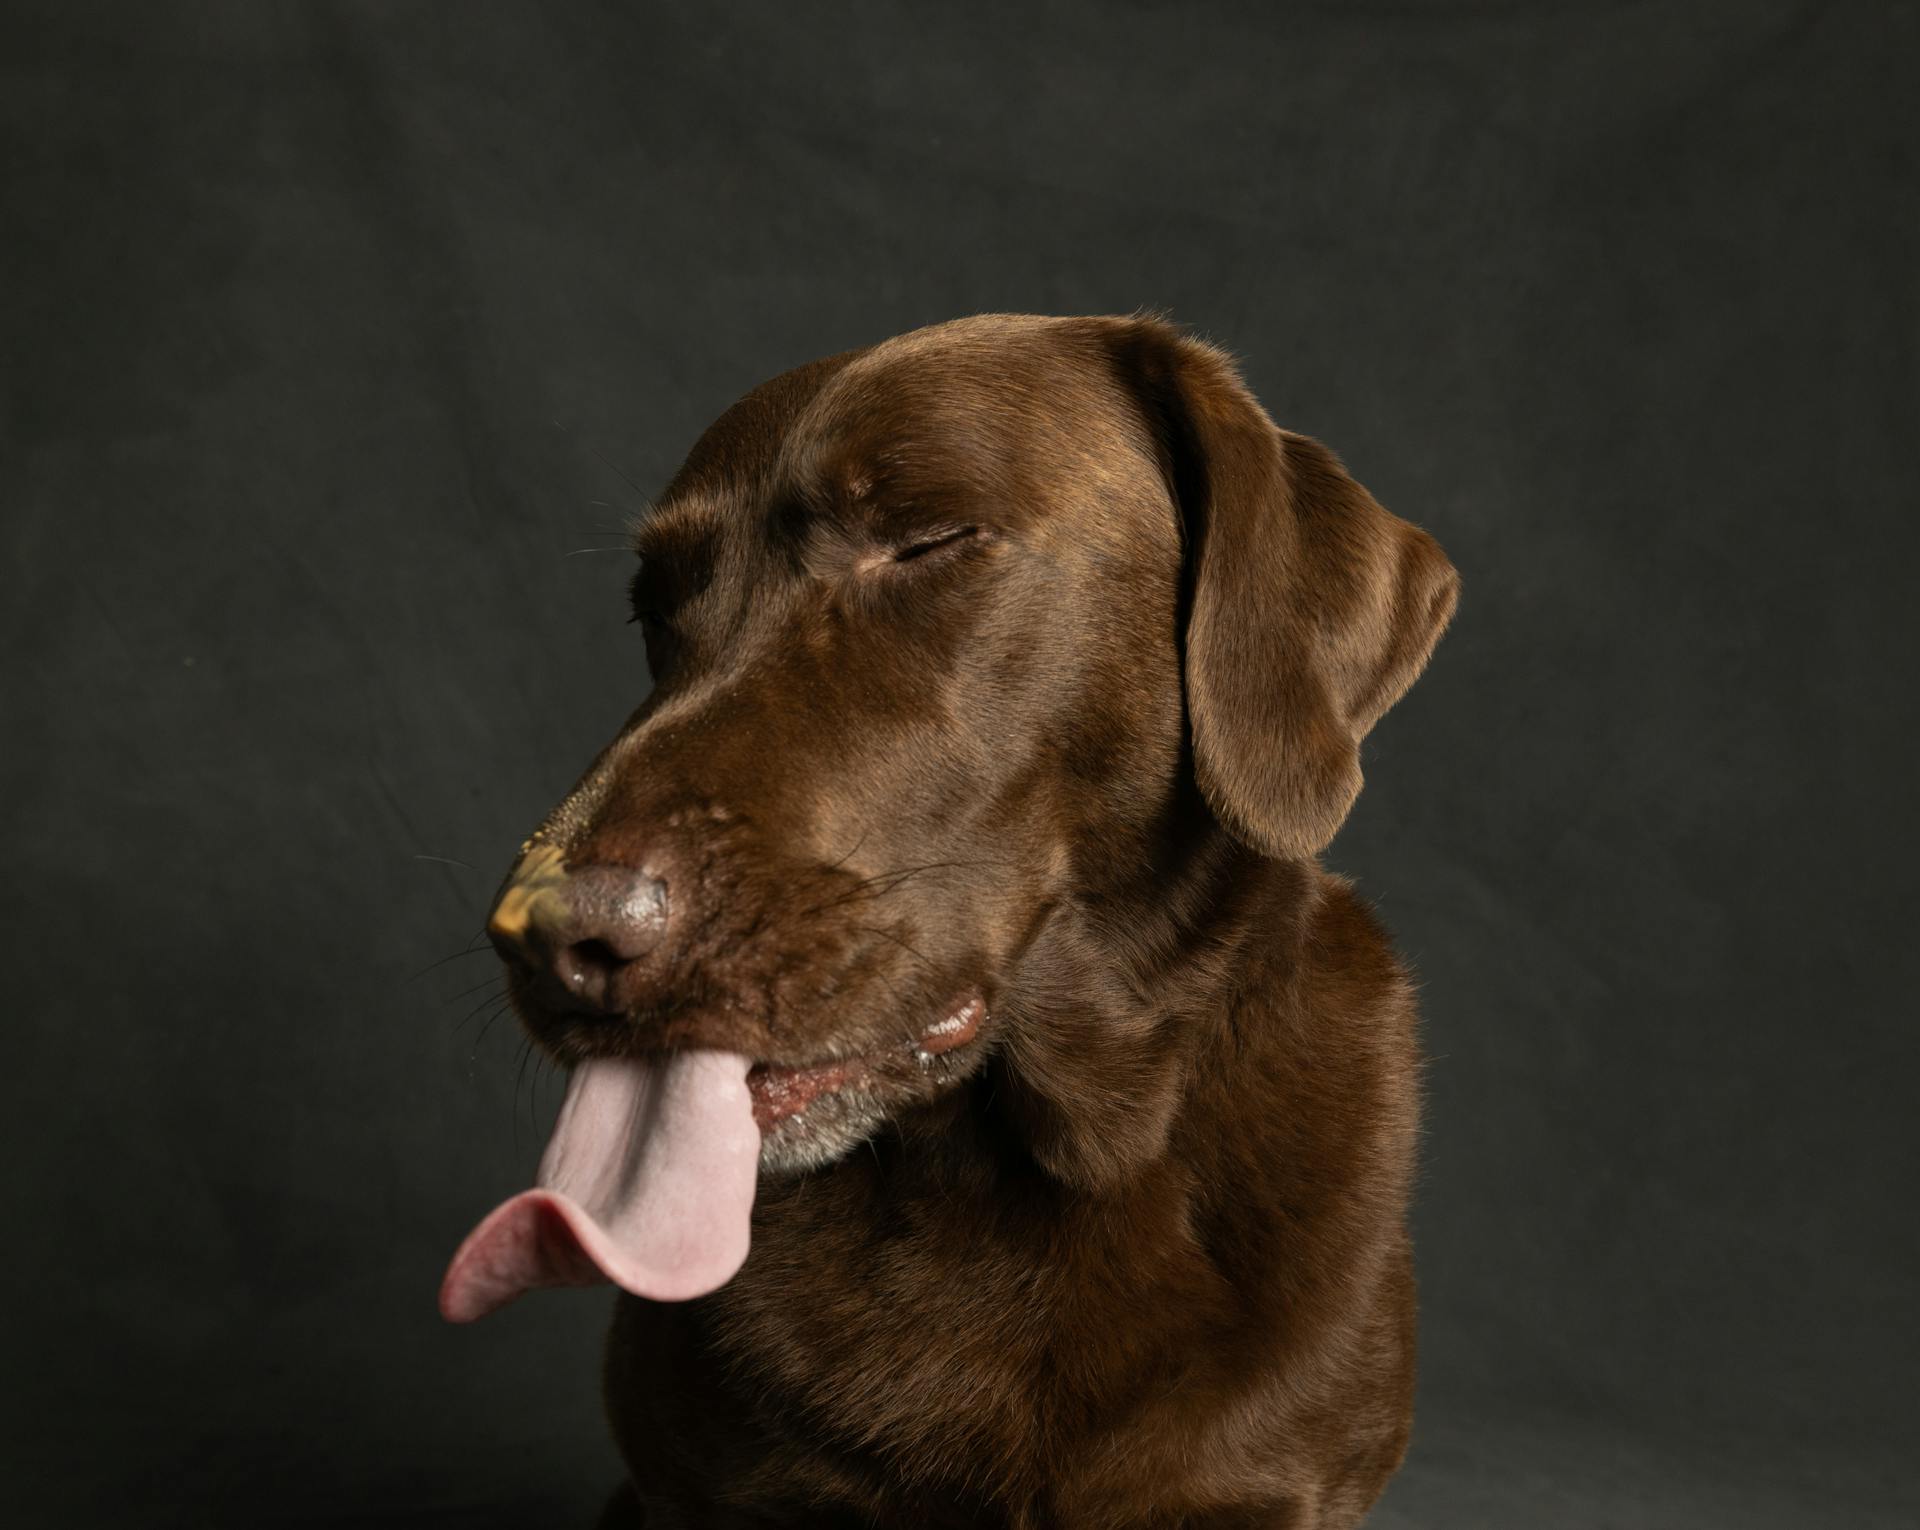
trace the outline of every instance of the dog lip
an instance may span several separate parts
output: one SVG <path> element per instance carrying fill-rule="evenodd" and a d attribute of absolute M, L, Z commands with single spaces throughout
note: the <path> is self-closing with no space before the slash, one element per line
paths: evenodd
<path fill-rule="evenodd" d="M 863 1082 L 901 1052 L 901 1048 L 889 1048 L 838 1058 L 829 1058 L 810 1063 L 755 1062 L 746 1082 L 754 1101 L 756 1121 L 764 1133 L 782 1120 L 801 1114 L 817 1099 Z M 906 1049 L 923 1067 L 974 1040 L 986 1015 L 985 998 L 977 991 L 970 991 L 947 1010 L 941 1019 L 926 1027 Z"/>
<path fill-rule="evenodd" d="M 912 1040 L 868 1051 L 794 1059 L 759 1056 L 746 1078 L 757 1123 L 763 1132 L 804 1111 L 819 1098 L 870 1082 L 878 1074 L 889 1072 L 899 1079 L 903 1063 L 929 1069 L 940 1057 L 959 1050 L 976 1039 L 988 1013 L 985 995 L 978 988 L 967 991 Z M 565 1002 L 565 993 L 549 991 L 538 1005 L 537 1028 L 548 1051 L 570 1066 L 590 1059 L 627 1057 L 639 1050 L 627 1015 L 586 1010 Z"/>
<path fill-rule="evenodd" d="M 944 1055 L 974 1040 L 986 1015 L 985 998 L 977 992 L 968 994 L 941 1019 L 923 1032 L 916 1045 L 916 1052 L 923 1057 Z"/>
<path fill-rule="evenodd" d="M 763 1134 L 779 1122 L 801 1114 L 821 1096 L 840 1091 L 870 1072 L 882 1054 L 872 1054 L 809 1066 L 756 1063 L 747 1076 L 747 1087 L 752 1099 L 755 1120 Z"/>

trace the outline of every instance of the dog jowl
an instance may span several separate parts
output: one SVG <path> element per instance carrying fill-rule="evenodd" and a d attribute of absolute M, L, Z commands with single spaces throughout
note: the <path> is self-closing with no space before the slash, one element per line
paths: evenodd
<path fill-rule="evenodd" d="M 520 1016 L 572 1079 L 535 1187 L 493 1211 L 457 1253 L 441 1291 L 446 1316 L 468 1321 L 538 1286 L 610 1281 L 637 1299 L 732 1314 L 733 1364 L 753 1363 L 745 1313 L 781 1255 L 830 1269 L 847 1231 L 813 1233 L 797 1184 L 818 1204 L 859 1176 L 861 1215 L 925 1229 L 1010 1186 L 1049 1211 L 1027 1255 L 1017 1237 L 994 1244 L 1002 1263 L 1034 1259 L 1033 1281 L 1076 1278 L 1075 1208 L 1098 1203 L 1192 1228 L 1207 1174 L 1229 1174 L 1249 1143 L 1292 1141 L 1305 1179 L 1364 1158 L 1379 1247 L 1401 1235 L 1413 1119 L 1411 1037 L 1396 1018 L 1353 1079 L 1322 1071 L 1315 1087 L 1351 1088 L 1356 1108 L 1303 1121 L 1283 1093 L 1313 1007 L 1411 1015 L 1397 970 L 1316 860 L 1359 792 L 1359 740 L 1416 676 L 1452 611 L 1457 580 L 1431 538 L 1377 506 L 1321 446 L 1274 427 L 1221 354 L 1154 320 L 986 317 L 941 326 L 803 367 L 755 390 L 712 425 L 638 527 L 632 596 L 654 689 L 522 850 L 489 920 Z M 1198 1249 L 1164 1248 L 1079 1288 L 1083 1308 L 1132 1299 Z M 1271 1325 L 1291 1273 L 1246 1271 L 1241 1311 Z M 1056 1439 L 1045 1385 L 1008 1413 Z M 883 1472 L 846 1496 L 885 1516 Z M 1086 1364 L 1124 1391 L 1127 1360 L 1103 1353 Z M 1291 1188 L 1241 1185 L 1253 1217 Z M 923 1276 L 932 1303 L 944 1276 L 930 1254 Z M 856 1434 L 890 1428 L 880 1405 Z"/>

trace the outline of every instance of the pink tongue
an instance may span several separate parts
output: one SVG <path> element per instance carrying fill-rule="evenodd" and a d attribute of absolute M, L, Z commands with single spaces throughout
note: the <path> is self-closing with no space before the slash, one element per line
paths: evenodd
<path fill-rule="evenodd" d="M 657 1300 L 684 1300 L 716 1290 L 735 1274 L 747 1255 L 759 1145 L 746 1078 L 751 1059 L 718 1051 L 686 1051 L 656 1062 L 599 1058 L 576 1067 L 537 1177 L 537 1186 L 501 1204 L 467 1237 L 446 1271 L 439 1297 L 441 1315 L 453 1322 L 473 1322 L 536 1287 L 613 1283 L 636 1295 Z"/>

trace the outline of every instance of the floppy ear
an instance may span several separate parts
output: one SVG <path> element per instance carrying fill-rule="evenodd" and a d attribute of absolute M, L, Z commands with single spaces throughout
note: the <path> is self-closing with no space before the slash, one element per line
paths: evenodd
<path fill-rule="evenodd" d="M 1459 577 L 1432 537 L 1383 509 L 1318 441 L 1280 430 L 1250 393 L 1227 355 L 1156 320 L 1127 320 L 1114 339 L 1123 378 L 1136 393 L 1151 429 L 1184 532 L 1184 676 L 1195 773 L 1207 803 L 1231 833 L 1272 856 L 1311 858 L 1333 838 L 1360 790 L 1359 743 L 1418 675 L 1456 607 Z"/>

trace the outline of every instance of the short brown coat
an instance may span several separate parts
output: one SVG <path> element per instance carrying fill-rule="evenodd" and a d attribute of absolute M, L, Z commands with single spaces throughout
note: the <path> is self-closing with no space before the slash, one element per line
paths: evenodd
<path fill-rule="evenodd" d="M 667 866 L 701 913 L 634 993 L 635 1024 L 648 1046 L 714 1045 L 794 1061 L 879 1039 L 971 984 L 986 992 L 992 1019 L 968 1054 L 931 1084 L 901 1075 L 878 1131 L 828 1167 L 762 1179 L 748 1264 L 715 1295 L 677 1306 L 621 1297 L 607 1351 L 606 1402 L 648 1523 L 664 1526 L 1340 1527 L 1357 1523 L 1402 1458 L 1412 1413 L 1415 1296 L 1405 1224 L 1416 1128 L 1418 1056 L 1410 985 L 1371 913 L 1316 860 L 1359 792 L 1358 742 L 1417 675 L 1453 610 L 1458 579 L 1430 537 L 1381 509 L 1321 445 L 1275 428 L 1221 353 L 1156 320 L 982 316 L 805 366 L 757 389 L 706 432 L 639 535 L 656 692 L 539 835 L 574 859 Z M 573 1043 L 530 1013 L 537 1034 L 563 1057 Z"/>

